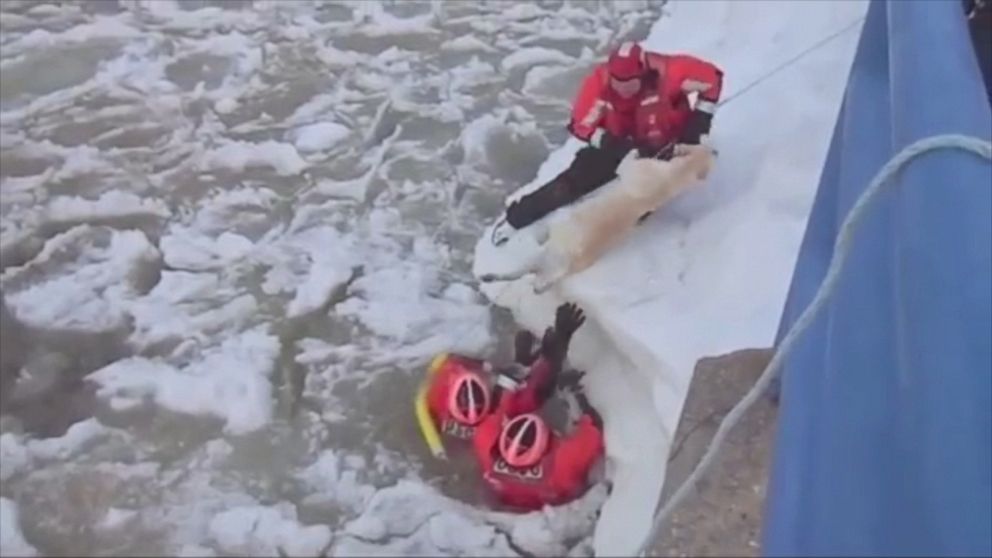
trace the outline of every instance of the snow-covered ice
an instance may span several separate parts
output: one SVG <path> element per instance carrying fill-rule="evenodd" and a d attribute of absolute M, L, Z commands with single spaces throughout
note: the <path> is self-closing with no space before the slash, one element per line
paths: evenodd
<path fill-rule="evenodd" d="M 577 302 L 590 318 L 573 341 L 570 357 L 575 365 L 589 371 L 585 381 L 593 402 L 603 413 L 613 489 L 595 529 L 594 546 L 597 555 L 626 555 L 637 550 L 648 530 L 663 483 L 667 458 L 696 362 L 703 357 L 772 344 L 793 266 L 861 26 L 857 26 L 826 47 L 820 48 L 718 111 L 711 138 L 720 153 L 713 171 L 703 187 L 687 192 L 632 233 L 629 239 L 587 270 L 562 282 L 543 296 L 533 295 L 529 279 L 486 286 L 487 295 L 535 332 L 551 323 L 555 305 L 564 300 Z M 865 13 L 865 2 L 672 2 L 652 29 L 645 45 L 662 51 L 687 52 L 712 60 L 724 69 L 726 98 L 812 44 L 854 22 Z M 476 274 L 515 269 L 523 255 L 537 249 L 527 232 L 496 250 L 484 235 L 477 247 Z M 536 179 L 513 195 L 521 195 L 561 172 L 579 146 L 572 139 L 543 164 Z M 566 218 L 567 209 L 549 218 Z"/>

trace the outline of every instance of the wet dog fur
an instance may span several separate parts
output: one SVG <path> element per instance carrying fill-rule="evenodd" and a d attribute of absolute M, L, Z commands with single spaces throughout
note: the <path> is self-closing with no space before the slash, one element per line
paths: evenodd
<path fill-rule="evenodd" d="M 619 180 L 605 186 L 606 190 L 579 202 L 571 214 L 565 219 L 549 224 L 534 223 L 542 227 L 538 233 L 541 249 L 538 255 L 519 272 L 508 274 L 488 274 L 481 277 L 482 282 L 517 280 L 531 273 L 536 274 L 534 286 L 536 292 L 543 292 L 559 281 L 586 269 L 627 236 L 645 214 L 659 209 L 684 190 L 706 178 L 712 166 L 714 153 L 709 147 L 677 145 L 674 157 L 669 161 L 643 158 L 625 160 L 618 170 Z"/>

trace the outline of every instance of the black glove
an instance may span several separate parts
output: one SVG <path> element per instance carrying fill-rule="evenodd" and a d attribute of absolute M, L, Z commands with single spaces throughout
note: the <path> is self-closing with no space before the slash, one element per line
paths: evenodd
<path fill-rule="evenodd" d="M 564 360 L 565 354 L 567 351 L 567 345 L 563 343 L 557 331 L 552 327 L 548 327 L 545 331 L 542 339 L 540 351 L 543 356 L 551 361 L 555 365 L 559 367 Z"/>
<path fill-rule="evenodd" d="M 556 311 L 555 325 L 555 329 L 559 336 L 564 339 L 570 339 L 574 333 L 585 321 L 584 312 L 573 303 L 567 303 L 559 306 Z"/>
<path fill-rule="evenodd" d="M 661 147 L 651 146 L 643 146 L 638 148 L 639 154 L 641 158 L 651 158 L 668 161 L 674 156 L 674 150 L 675 142 L 672 142 Z"/>
<path fill-rule="evenodd" d="M 523 205 L 519 199 L 512 202 L 506 209 L 506 221 L 515 229 L 519 229 L 536 220 L 528 210 L 528 206 L 524 204 Z"/>
<path fill-rule="evenodd" d="M 533 352 L 533 346 L 535 339 L 534 335 L 526 330 L 521 330 L 516 334 L 515 341 L 515 358 L 516 362 L 524 366 L 528 366 L 533 363 L 535 356 Z"/>
<path fill-rule="evenodd" d="M 680 139 L 680 143 L 692 145 L 698 145 L 702 136 L 708 134 L 710 130 L 712 119 L 712 114 L 698 110 L 694 110 L 690 117 Z"/>
<path fill-rule="evenodd" d="M 611 158 L 619 160 L 626 156 L 631 151 L 638 148 L 636 143 L 631 138 L 627 137 L 616 136 L 604 130 L 598 146 L 599 149 L 610 154 Z"/>
<path fill-rule="evenodd" d="M 568 350 L 571 338 L 575 331 L 584 323 L 585 319 L 583 312 L 574 304 L 567 303 L 558 307 L 556 314 L 555 326 L 547 328 L 542 339 L 541 353 L 553 363 L 555 367 L 560 367 L 563 363 Z"/>

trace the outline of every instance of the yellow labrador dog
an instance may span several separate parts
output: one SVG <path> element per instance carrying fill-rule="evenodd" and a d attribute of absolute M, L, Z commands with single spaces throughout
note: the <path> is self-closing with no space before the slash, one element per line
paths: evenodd
<path fill-rule="evenodd" d="M 645 214 L 657 210 L 690 186 L 705 179 L 713 164 L 715 153 L 710 147 L 703 145 L 677 145 L 672 159 L 668 161 L 646 158 L 624 160 L 618 171 L 619 181 L 604 187 L 604 191 L 585 200 L 580 200 L 568 217 L 547 225 L 540 235 L 541 249 L 535 259 L 521 271 L 511 274 L 485 274 L 480 279 L 484 282 L 516 280 L 532 273 L 536 274 L 535 291 L 541 294 L 556 282 L 591 267 L 600 257 L 626 237 Z"/>

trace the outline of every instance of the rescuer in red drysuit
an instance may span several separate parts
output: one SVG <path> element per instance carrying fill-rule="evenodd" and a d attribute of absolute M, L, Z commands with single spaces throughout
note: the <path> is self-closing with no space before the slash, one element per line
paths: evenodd
<path fill-rule="evenodd" d="M 684 54 L 663 54 L 645 51 L 636 43 L 625 42 L 612 52 L 606 62 L 597 66 L 584 80 L 575 100 L 568 129 L 573 135 L 589 144 L 577 152 L 570 166 L 547 184 L 511 203 L 506 210 L 506 224 L 518 231 L 557 209 L 573 202 L 615 178 L 617 167 L 629 152 L 636 149 L 642 157 L 671 158 L 673 144 L 699 144 L 702 137 L 709 133 L 712 118 L 721 94 L 723 75 L 721 70 L 709 62 Z M 501 244 L 510 237 L 510 230 L 497 227 L 493 235 L 494 244 Z M 694 105 L 689 105 L 692 92 L 698 95 Z"/>
<path fill-rule="evenodd" d="M 471 440 L 478 425 L 498 407 L 509 416 L 535 411 L 549 398 L 557 383 L 572 335 L 584 322 L 584 314 L 573 304 L 563 304 L 557 308 L 555 325 L 546 330 L 538 351 L 534 351 L 534 336 L 525 330 L 518 333 L 515 339 L 515 366 L 493 374 L 491 366 L 484 361 L 459 355 L 449 355 L 433 377 L 427 396 L 428 409 L 439 432 L 447 439 Z M 493 376 L 496 382 L 489 387 Z"/>
<path fill-rule="evenodd" d="M 520 511 L 540 510 L 545 505 L 561 505 L 581 496 L 589 486 L 588 474 L 604 451 L 602 418 L 591 405 L 582 391 L 577 377 L 569 384 L 583 413 L 568 435 L 561 436 L 551 431 L 541 416 L 536 413 L 526 413 L 510 417 L 502 406 L 481 423 L 476 432 L 474 442 L 476 457 L 482 468 L 484 481 L 499 503 L 508 508 Z"/>

